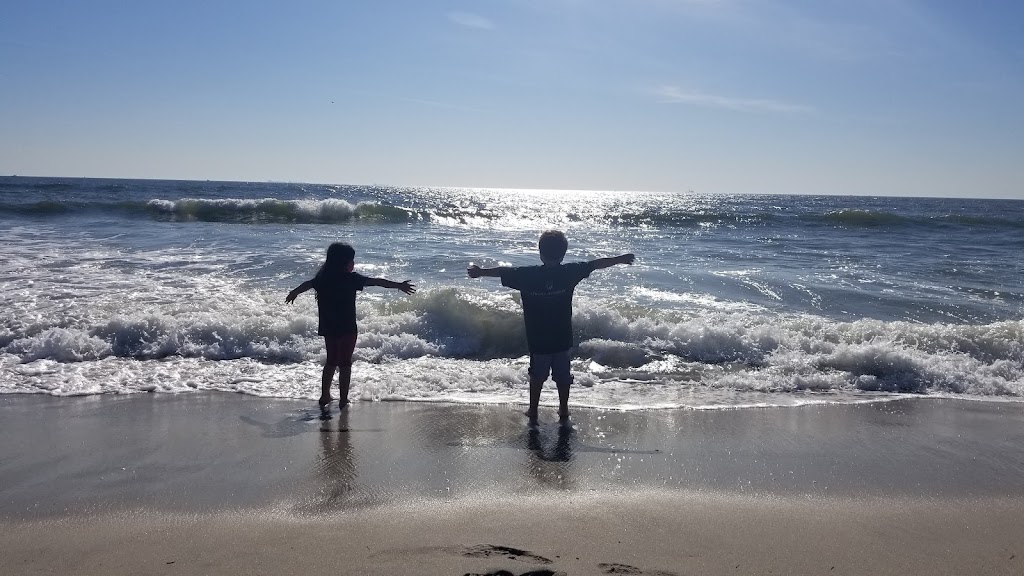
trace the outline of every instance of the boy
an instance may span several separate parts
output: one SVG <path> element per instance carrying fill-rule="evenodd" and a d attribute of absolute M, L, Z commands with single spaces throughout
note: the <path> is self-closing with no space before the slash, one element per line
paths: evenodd
<path fill-rule="evenodd" d="M 568 247 L 567 239 L 561 231 L 549 230 L 540 235 L 539 249 L 542 266 L 481 268 L 473 263 L 466 270 L 471 279 L 483 276 L 500 277 L 503 285 L 521 292 L 530 358 L 530 401 L 527 415 L 532 423 L 536 421 L 541 389 L 549 374 L 555 382 L 559 397 L 559 418 L 564 424 L 569 420 L 568 402 L 569 388 L 573 380 L 570 370 L 569 351 L 573 344 L 571 321 L 573 292 L 577 284 L 594 270 L 605 268 L 618 264 L 632 264 L 635 258 L 634 254 L 625 254 L 611 258 L 602 258 L 587 262 L 561 264 Z"/>

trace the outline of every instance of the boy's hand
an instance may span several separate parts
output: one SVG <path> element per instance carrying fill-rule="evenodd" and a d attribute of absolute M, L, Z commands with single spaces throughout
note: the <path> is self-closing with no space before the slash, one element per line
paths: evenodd
<path fill-rule="evenodd" d="M 633 253 L 622 254 L 619 258 L 622 264 L 630 265 L 634 264 L 635 256 Z"/>
<path fill-rule="evenodd" d="M 479 278 L 481 275 L 481 270 L 479 266 L 475 264 L 471 264 L 467 269 L 467 273 L 470 278 Z"/>
<path fill-rule="evenodd" d="M 286 297 L 285 301 L 288 305 L 294 302 L 298 295 L 296 290 L 292 290 Z"/>
<path fill-rule="evenodd" d="M 406 280 L 399 285 L 398 289 L 405 293 L 409 295 L 416 293 L 415 285 L 411 284 L 409 280 Z"/>

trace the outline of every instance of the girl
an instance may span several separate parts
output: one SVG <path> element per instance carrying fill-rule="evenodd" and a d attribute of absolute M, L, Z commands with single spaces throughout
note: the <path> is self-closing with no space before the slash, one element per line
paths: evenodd
<path fill-rule="evenodd" d="M 415 293 L 415 286 L 407 280 L 400 283 L 381 278 L 369 278 L 353 271 L 355 251 L 349 244 L 337 242 L 328 247 L 326 259 L 313 279 L 302 283 L 287 295 L 286 303 L 292 303 L 296 297 L 312 288 L 316 291 L 319 321 L 318 334 L 324 337 L 327 355 L 322 377 L 322 392 L 318 404 L 324 409 L 331 401 L 330 388 L 336 368 L 339 372 L 340 395 L 339 407 L 344 408 L 348 403 L 352 357 L 357 337 L 355 295 L 366 286 L 376 286 L 397 289 L 407 294 Z"/>

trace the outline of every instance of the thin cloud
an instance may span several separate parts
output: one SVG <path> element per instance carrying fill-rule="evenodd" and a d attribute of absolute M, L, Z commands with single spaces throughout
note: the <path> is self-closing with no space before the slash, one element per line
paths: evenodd
<path fill-rule="evenodd" d="M 447 15 L 449 20 L 456 24 L 466 27 L 484 30 L 492 30 L 496 27 L 492 21 L 482 16 L 476 14 L 464 12 L 451 12 Z"/>
<path fill-rule="evenodd" d="M 676 104 L 687 104 L 745 112 L 796 113 L 805 113 L 814 112 L 813 108 L 802 105 L 767 99 L 751 99 L 709 94 L 693 90 L 688 90 L 673 86 L 664 86 L 654 91 L 661 103 Z"/>

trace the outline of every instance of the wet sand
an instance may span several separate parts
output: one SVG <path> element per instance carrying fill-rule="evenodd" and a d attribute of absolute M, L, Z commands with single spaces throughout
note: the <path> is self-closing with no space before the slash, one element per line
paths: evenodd
<path fill-rule="evenodd" d="M 279 574 L 311 569 L 347 574 L 548 574 L 1021 574 L 1024 565 L 1024 405 L 941 400 L 915 400 L 859 405 L 707 411 L 615 412 L 576 409 L 572 429 L 558 426 L 553 412 L 543 412 L 539 428 L 528 430 L 520 407 L 406 403 L 358 403 L 324 421 L 314 403 L 226 394 L 183 394 L 61 398 L 38 396 L 0 396 L 0 574 Z"/>

